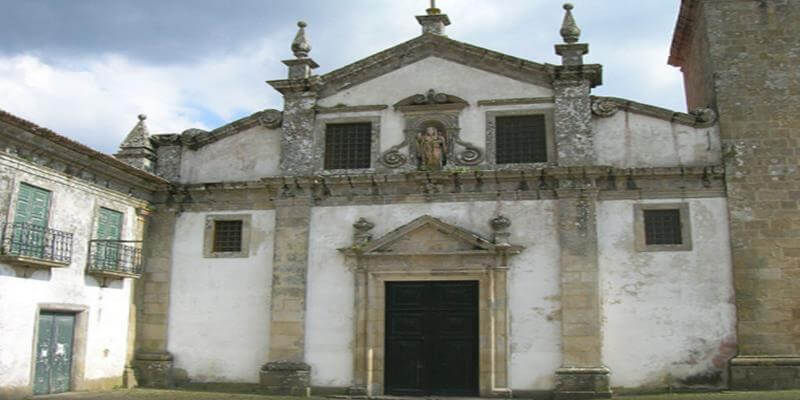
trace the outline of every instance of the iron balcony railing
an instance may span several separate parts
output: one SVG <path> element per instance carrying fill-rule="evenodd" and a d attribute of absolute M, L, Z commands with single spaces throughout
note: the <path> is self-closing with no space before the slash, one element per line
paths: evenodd
<path fill-rule="evenodd" d="M 103 273 L 107 272 L 127 275 L 140 276 L 143 271 L 141 241 L 107 240 L 90 240 L 89 245 L 89 253 L 88 272 L 94 272 Z"/>
<path fill-rule="evenodd" d="M 37 225 L 22 223 L 13 223 L 3 222 L 2 227 L 1 251 L 3 255 L 30 258 L 67 264 L 71 263 L 73 247 L 73 234 Z"/>

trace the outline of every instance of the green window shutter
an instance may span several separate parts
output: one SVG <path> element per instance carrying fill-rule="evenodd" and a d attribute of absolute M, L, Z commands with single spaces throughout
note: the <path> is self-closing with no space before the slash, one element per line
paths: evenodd
<path fill-rule="evenodd" d="M 19 189 L 17 200 L 17 204 L 14 222 L 46 227 L 48 222 L 48 213 L 50 205 L 50 191 L 45 190 L 40 188 L 23 183 L 21 183 Z"/>
<path fill-rule="evenodd" d="M 46 235 L 51 192 L 22 182 L 17 195 L 17 203 L 13 228 L 10 233 L 11 246 L 9 250 L 11 254 L 21 255 L 31 257 L 41 258 L 45 255 Z"/>
<path fill-rule="evenodd" d="M 123 214 L 117 211 L 105 208 L 100 208 L 98 218 L 96 238 L 101 241 L 96 243 L 96 247 L 94 265 L 104 269 L 119 269 L 120 253 L 119 243 L 111 242 L 102 242 L 106 240 L 116 241 L 121 239 L 121 231 Z"/>
<path fill-rule="evenodd" d="M 95 238 L 102 240 L 120 240 L 121 236 L 121 230 L 123 213 L 105 208 L 100 208 L 98 220 L 97 234 Z"/>

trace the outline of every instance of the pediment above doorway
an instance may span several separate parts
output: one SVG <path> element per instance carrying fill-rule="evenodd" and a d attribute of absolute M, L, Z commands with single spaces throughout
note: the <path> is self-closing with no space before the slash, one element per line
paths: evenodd
<path fill-rule="evenodd" d="M 374 240 L 367 232 L 372 229 L 372 224 L 363 219 L 354 225 L 356 232 L 353 246 L 338 249 L 348 255 L 365 257 L 386 256 L 405 256 L 488 255 L 496 255 L 517 254 L 524 248 L 507 242 L 509 225 L 491 223 L 494 233 L 491 239 L 455 225 L 447 223 L 429 215 L 424 215 Z M 498 217 L 494 220 L 500 219 L 509 221 L 503 217 Z"/>

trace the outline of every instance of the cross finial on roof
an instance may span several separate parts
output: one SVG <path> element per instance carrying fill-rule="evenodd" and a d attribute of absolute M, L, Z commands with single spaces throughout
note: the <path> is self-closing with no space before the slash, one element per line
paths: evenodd
<path fill-rule="evenodd" d="M 430 0 L 430 7 L 426 11 L 428 15 L 436 15 L 441 14 L 441 10 L 436 7 L 436 0 Z"/>

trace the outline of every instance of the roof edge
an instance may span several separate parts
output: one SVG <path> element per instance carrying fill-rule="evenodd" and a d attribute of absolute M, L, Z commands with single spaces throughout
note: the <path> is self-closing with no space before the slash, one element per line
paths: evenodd
<path fill-rule="evenodd" d="M 689 43 L 694 33 L 695 14 L 695 10 L 698 5 L 700 0 L 682 0 L 680 11 L 677 19 L 668 60 L 668 64 L 673 66 L 680 67 L 684 64 L 683 53 L 685 48 Z"/>
<path fill-rule="evenodd" d="M 102 161 L 117 169 L 130 175 L 138 177 L 157 184 L 166 184 L 168 181 L 160 177 L 129 165 L 119 160 L 112 156 L 94 149 L 88 146 L 73 140 L 50 129 L 38 125 L 30 121 L 0 109 L 0 121 L 5 122 L 34 135 L 84 155 L 88 157 Z"/>

